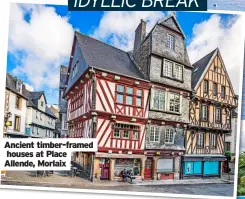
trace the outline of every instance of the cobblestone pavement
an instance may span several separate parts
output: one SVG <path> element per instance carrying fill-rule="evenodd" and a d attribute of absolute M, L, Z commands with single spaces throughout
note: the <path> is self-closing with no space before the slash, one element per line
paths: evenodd
<path fill-rule="evenodd" d="M 154 185 L 144 184 L 145 183 L 139 184 L 136 183 L 132 185 L 128 183 L 103 181 L 99 182 L 91 182 L 87 180 L 76 177 L 63 176 L 58 173 L 47 177 L 36 177 L 36 172 L 24 172 L 8 171 L 7 176 L 2 182 L 3 185 L 13 185 L 32 186 L 55 187 L 69 188 L 88 189 L 110 190 L 115 191 L 128 191 L 143 192 L 162 193 L 185 194 L 202 195 L 225 196 L 233 196 L 234 183 L 229 184 L 223 183 L 209 184 L 205 183 L 201 184 L 167 184 L 160 184 L 159 180 L 158 183 Z"/>

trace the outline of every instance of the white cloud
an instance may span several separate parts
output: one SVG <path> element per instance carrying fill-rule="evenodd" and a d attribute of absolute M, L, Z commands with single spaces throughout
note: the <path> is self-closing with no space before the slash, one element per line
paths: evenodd
<path fill-rule="evenodd" d="M 34 87 L 27 83 L 24 83 L 25 86 L 27 90 L 32 92 L 33 90 L 34 92 Z"/>
<path fill-rule="evenodd" d="M 161 12 L 105 12 L 100 21 L 100 22 L 99 26 L 95 29 L 91 36 L 96 38 L 100 40 L 108 40 L 109 43 L 121 49 L 126 50 L 131 50 L 133 49 L 134 37 L 135 30 L 140 22 L 141 19 L 144 19 L 147 23 L 147 32 L 149 32 L 159 19 L 163 18 L 164 14 Z"/>
<path fill-rule="evenodd" d="M 207 20 L 195 25 L 193 29 L 193 36 L 190 43 L 187 48 L 192 63 L 198 60 L 210 52 L 218 47 L 219 48 L 227 70 L 234 88 L 236 94 L 239 94 L 239 76 L 241 67 L 243 67 L 244 36 L 244 19 L 240 16 L 233 16 L 224 21 L 222 19 L 218 14 L 214 14 Z"/>
<path fill-rule="evenodd" d="M 28 81 L 35 89 L 39 89 L 44 86 L 51 88 L 57 88 L 59 83 L 59 66 L 66 61 L 70 53 L 73 39 L 73 29 L 71 24 L 69 24 L 67 17 L 63 17 L 58 15 L 53 7 L 47 7 L 43 5 L 15 4 L 11 4 L 9 31 L 9 52 L 14 55 L 21 54 L 21 56 L 15 58 L 22 64 L 17 65 L 12 72 L 16 75 L 26 77 Z M 25 18 L 27 16 L 31 18 L 26 22 Z"/>

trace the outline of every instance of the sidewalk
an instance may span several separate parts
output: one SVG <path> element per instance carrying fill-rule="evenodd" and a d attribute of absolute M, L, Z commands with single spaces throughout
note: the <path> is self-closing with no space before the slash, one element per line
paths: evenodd
<path fill-rule="evenodd" d="M 133 185 L 126 182 L 110 181 L 98 181 L 92 182 L 88 180 L 78 177 L 72 177 L 62 176 L 57 174 L 46 177 L 36 177 L 34 172 L 14 171 L 8 171 L 6 177 L 2 179 L 3 184 L 20 185 L 24 184 L 26 185 L 45 186 L 74 187 L 81 188 L 104 187 L 128 186 L 139 186 L 170 185 L 186 185 L 221 184 L 230 184 L 234 182 L 234 175 L 231 175 L 229 181 L 229 176 L 226 174 L 223 175 L 222 178 L 188 179 L 180 180 L 157 180 L 133 181 Z"/>

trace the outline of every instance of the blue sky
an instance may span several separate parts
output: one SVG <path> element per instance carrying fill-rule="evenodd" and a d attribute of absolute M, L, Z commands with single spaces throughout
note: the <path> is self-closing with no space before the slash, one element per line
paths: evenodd
<path fill-rule="evenodd" d="M 19 4 L 12 4 L 10 12 L 9 44 L 7 70 L 10 73 L 24 80 L 27 84 L 28 88 L 36 90 L 44 90 L 49 104 L 57 104 L 58 100 L 58 90 L 59 68 L 60 64 L 68 65 L 68 60 L 70 53 L 74 30 L 78 30 L 83 33 L 91 36 L 115 46 L 124 50 L 131 50 L 134 36 L 134 32 L 141 18 L 147 20 L 147 31 L 149 32 L 156 22 L 168 14 L 160 12 L 90 12 L 68 12 L 67 6 L 63 6 Z M 236 27 L 241 23 L 236 15 L 221 14 L 217 15 L 205 13 L 197 13 L 177 12 L 177 18 L 187 38 L 186 42 L 190 58 L 192 62 L 197 60 L 218 46 L 224 54 L 230 57 L 227 61 L 229 70 L 229 60 L 236 58 L 238 52 L 234 51 L 234 56 L 230 56 L 230 51 L 227 51 L 228 46 L 240 44 L 241 40 L 236 39 L 234 33 Z M 224 36 L 227 38 L 225 41 Z"/>

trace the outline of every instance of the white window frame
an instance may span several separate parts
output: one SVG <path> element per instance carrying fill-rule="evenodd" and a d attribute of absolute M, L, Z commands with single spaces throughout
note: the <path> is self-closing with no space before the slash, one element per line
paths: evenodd
<path fill-rule="evenodd" d="M 183 77 L 184 67 L 183 65 L 169 60 L 167 59 L 163 59 L 162 76 L 164 77 L 168 77 L 175 80 L 182 81 L 183 81 Z M 178 67 L 178 71 L 177 69 Z"/>
<path fill-rule="evenodd" d="M 167 45 L 168 49 L 175 50 L 175 36 L 171 34 L 168 34 L 167 37 Z"/>
<path fill-rule="evenodd" d="M 177 93 L 169 92 L 168 95 L 168 101 L 167 99 L 168 107 L 168 111 L 173 113 L 177 113 L 180 114 L 181 112 L 182 99 L 182 95 Z M 173 102 L 174 106 L 174 110 L 172 110 L 174 111 L 170 110 L 170 96 L 173 95 L 174 95 L 174 100 L 175 98 L 175 96 L 178 95 L 179 97 L 179 102 L 174 102 L 176 101 Z M 178 105 L 179 105 L 179 111 L 177 111 L 179 112 L 175 111 L 175 106 Z"/>
<path fill-rule="evenodd" d="M 165 129 L 165 138 L 164 142 L 167 144 L 174 144 L 175 133 L 174 129 Z M 171 138 L 171 136 L 172 137 L 172 141 Z M 172 133 L 172 136 L 171 135 Z"/>
<path fill-rule="evenodd" d="M 166 96 L 166 92 L 164 90 L 158 89 L 153 89 L 152 87 L 151 94 L 152 98 L 151 101 L 151 105 L 152 103 L 151 109 L 163 111 L 165 111 L 166 99 L 165 94 Z M 158 107 L 156 106 L 155 101 L 156 100 L 158 100 Z M 155 96 L 157 92 L 158 92 L 158 96 Z M 163 98 L 161 100 L 161 96 L 162 94 Z M 162 109 L 160 107 L 162 106 Z M 159 99 L 154 99 L 157 98 Z M 162 105 L 161 104 L 159 103 L 162 103 Z"/>
<path fill-rule="evenodd" d="M 149 138 L 150 142 L 154 142 L 159 143 L 160 141 L 160 126 L 150 126 L 150 137 Z M 151 140 L 152 135 L 151 137 L 152 133 L 152 129 L 154 129 L 153 132 L 154 130 L 153 135 L 153 140 Z M 158 129 L 158 132 L 156 132 L 156 129 Z M 156 141 L 157 136 L 158 138 Z M 155 135 L 159 134 L 158 135 L 158 136 Z"/>

